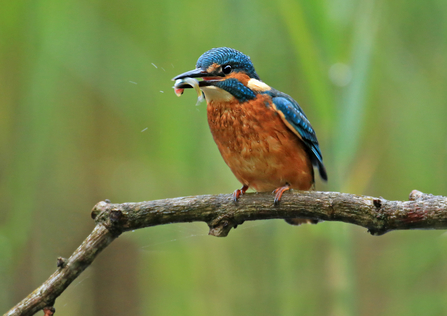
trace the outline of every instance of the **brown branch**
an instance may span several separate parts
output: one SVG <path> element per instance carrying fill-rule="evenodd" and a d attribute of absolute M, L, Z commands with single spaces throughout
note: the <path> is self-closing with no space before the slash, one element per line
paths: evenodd
<path fill-rule="evenodd" d="M 45 315 L 51 315 L 55 312 L 50 309 L 54 304 L 56 298 L 61 295 L 64 290 L 91 264 L 98 254 L 112 242 L 117 236 L 108 229 L 105 225 L 98 223 L 92 232 L 81 245 L 75 251 L 67 261 L 60 257 L 57 263 L 58 269 L 38 288 L 30 294 L 18 304 L 4 315 L 33 315 L 40 310 L 44 309 Z"/>
<path fill-rule="evenodd" d="M 55 300 L 84 269 L 89 266 L 98 254 L 123 232 L 136 229 L 164 224 L 203 221 L 207 223 L 210 229 L 209 234 L 220 237 L 226 236 L 232 228 L 249 220 L 307 218 L 325 221 L 339 221 L 365 227 L 373 235 L 380 235 L 393 230 L 420 229 L 447 229 L 447 197 L 428 195 L 415 190 L 410 195 L 410 201 L 390 201 L 380 198 L 333 192 L 300 192 L 284 195 L 279 206 L 274 206 L 272 195 L 265 193 L 244 195 L 236 205 L 230 195 L 209 195 L 177 198 L 136 203 L 113 204 L 108 201 L 99 202 L 92 210 L 92 216 L 97 224 L 93 231 L 69 259 L 57 258 L 57 271 L 42 285 L 4 315 L 32 315 L 45 308 L 45 315 L 52 315 Z"/>

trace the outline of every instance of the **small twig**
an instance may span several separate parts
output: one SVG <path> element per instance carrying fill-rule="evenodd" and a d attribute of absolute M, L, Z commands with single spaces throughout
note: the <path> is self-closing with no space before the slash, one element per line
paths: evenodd
<path fill-rule="evenodd" d="M 46 316 L 51 316 L 54 312 L 53 306 L 56 298 L 90 265 L 98 254 L 123 232 L 163 224 L 202 221 L 208 223 L 210 235 L 221 237 L 226 236 L 232 228 L 250 220 L 307 218 L 325 221 L 340 221 L 365 227 L 373 235 L 381 235 L 393 230 L 422 229 L 447 229 L 447 197 L 435 196 L 414 190 L 410 195 L 410 201 L 390 201 L 380 198 L 333 192 L 298 192 L 294 194 L 284 194 L 280 206 L 273 205 L 273 197 L 269 194 L 249 194 L 242 196 L 237 204 L 233 202 L 232 195 L 210 195 L 187 197 L 136 203 L 113 204 L 108 201 L 99 202 L 92 210 L 92 216 L 97 224 L 93 231 L 69 259 L 59 258 L 57 263 L 58 269 L 49 279 L 5 315 L 32 315 L 43 308 Z"/>
<path fill-rule="evenodd" d="M 44 283 L 8 312 L 4 315 L 33 315 L 40 310 L 45 309 L 45 315 L 52 315 L 51 307 L 54 305 L 55 300 L 93 261 L 99 253 L 113 241 L 118 236 L 111 232 L 102 224 L 97 224 L 92 232 L 64 264 L 55 271 Z M 58 265 L 61 263 L 58 259 Z"/>

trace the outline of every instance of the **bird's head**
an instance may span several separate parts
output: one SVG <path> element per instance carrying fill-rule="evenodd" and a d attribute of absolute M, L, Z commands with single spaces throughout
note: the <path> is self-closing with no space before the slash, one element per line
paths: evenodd
<path fill-rule="evenodd" d="M 255 70 L 250 58 L 246 55 L 234 49 L 225 47 L 211 49 L 200 56 L 196 64 L 196 69 L 177 75 L 173 80 L 188 78 L 199 78 L 204 79 L 199 82 L 199 86 L 205 94 L 207 101 L 218 100 L 228 100 L 234 97 L 240 101 L 244 101 L 255 97 L 256 92 L 267 90 L 271 88 L 261 81 Z M 187 84 L 181 88 L 191 88 Z"/>

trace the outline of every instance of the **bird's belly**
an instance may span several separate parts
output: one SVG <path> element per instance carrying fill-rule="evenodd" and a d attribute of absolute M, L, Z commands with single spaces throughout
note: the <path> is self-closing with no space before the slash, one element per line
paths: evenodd
<path fill-rule="evenodd" d="M 294 133 L 290 131 L 273 109 L 266 107 L 264 103 L 251 101 L 241 105 L 236 103 L 231 106 L 227 103 L 223 104 L 216 104 L 212 102 L 208 105 L 208 120 L 213 137 L 225 161 L 240 182 L 260 192 L 273 190 L 288 183 L 293 188 L 303 190 L 309 190 L 313 183 L 313 171 L 311 162 L 302 142 Z"/>

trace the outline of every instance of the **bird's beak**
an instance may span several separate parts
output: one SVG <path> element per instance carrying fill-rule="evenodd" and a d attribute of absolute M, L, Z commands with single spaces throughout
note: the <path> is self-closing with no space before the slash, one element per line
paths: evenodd
<path fill-rule="evenodd" d="M 196 69 L 183 73 L 173 78 L 172 81 L 189 77 L 192 78 L 200 78 L 213 76 L 204 70 L 199 68 L 196 68 Z"/>
<path fill-rule="evenodd" d="M 223 79 L 222 76 L 217 75 L 212 73 L 208 73 L 208 72 L 202 69 L 198 68 L 195 69 L 190 71 L 188 71 L 173 78 L 172 81 L 175 81 L 179 79 L 190 78 L 202 78 L 203 80 L 198 82 L 199 86 L 200 87 L 204 87 L 213 85 L 216 81 L 219 81 Z M 191 84 L 185 83 L 181 83 L 175 87 L 179 88 L 192 88 Z"/>

